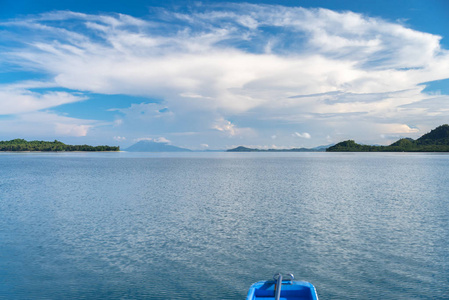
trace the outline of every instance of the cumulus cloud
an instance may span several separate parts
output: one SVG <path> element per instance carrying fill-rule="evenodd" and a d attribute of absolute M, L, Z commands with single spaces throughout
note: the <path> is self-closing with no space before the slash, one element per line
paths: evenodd
<path fill-rule="evenodd" d="M 402 25 L 350 12 L 337 12 L 325 9 L 243 4 L 228 4 L 221 6 L 201 6 L 194 9 L 189 14 L 167 11 L 148 19 L 140 19 L 120 14 L 92 15 L 69 12 L 54 12 L 1 24 L 7 30 L 20 28 L 21 33 L 26 32 L 26 43 L 2 53 L 0 60 L 7 60 L 25 68 L 32 68 L 50 76 L 55 85 L 66 89 L 107 94 L 121 94 L 160 99 L 157 103 L 136 103 L 129 107 L 113 110 L 123 115 L 114 125 L 126 128 L 140 128 L 153 134 L 178 134 L 184 131 L 195 132 L 207 132 L 211 129 L 228 137 L 244 136 L 260 142 L 263 136 L 273 136 L 269 129 L 278 126 L 292 132 L 297 125 L 307 122 L 314 131 L 310 133 L 283 134 L 284 140 L 277 134 L 277 141 L 287 143 L 286 137 L 319 138 L 324 142 L 337 139 L 343 135 L 359 134 L 358 129 L 368 129 L 374 137 L 400 131 L 409 123 L 425 131 L 437 121 L 433 117 L 440 111 L 427 105 L 436 97 L 425 93 L 420 83 L 449 78 L 449 52 L 440 46 L 440 36 L 413 30 Z M 76 101 L 82 101 L 83 97 L 65 92 L 50 92 L 39 94 L 25 88 L 0 91 L 0 109 L 10 114 L 29 112 Z M 70 127 L 63 125 L 58 130 L 75 134 L 87 134 L 89 127 Z"/>
<path fill-rule="evenodd" d="M 170 140 L 167 139 L 163 137 L 160 137 L 153 139 L 154 142 L 159 143 L 170 143 Z"/>
<path fill-rule="evenodd" d="M 118 136 L 114 136 L 113 139 L 119 142 L 125 141 L 126 139 L 126 137 Z"/>
<path fill-rule="evenodd" d="M 310 134 L 306 132 L 302 133 L 295 132 L 293 135 L 293 136 L 301 138 L 310 139 L 311 137 L 311 135 Z"/>
<path fill-rule="evenodd" d="M 92 126 L 86 125 L 67 124 L 59 123 L 55 123 L 55 134 L 61 136 L 73 136 L 77 137 L 86 136 L 88 131 Z"/>
<path fill-rule="evenodd" d="M 234 136 L 236 134 L 237 130 L 237 129 L 234 124 L 233 124 L 229 121 L 222 119 L 217 121 L 213 128 L 219 131 L 228 133 L 230 136 Z"/>
<path fill-rule="evenodd" d="M 233 137 L 237 136 L 242 137 L 248 137 L 255 134 L 255 132 L 250 128 L 238 128 L 236 125 L 229 121 L 222 118 L 216 120 L 215 123 L 212 128 L 221 132 L 222 132 L 228 136 Z"/>

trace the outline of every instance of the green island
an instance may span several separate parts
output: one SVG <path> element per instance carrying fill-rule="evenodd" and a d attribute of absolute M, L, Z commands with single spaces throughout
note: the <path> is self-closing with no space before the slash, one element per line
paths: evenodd
<path fill-rule="evenodd" d="M 96 151 L 94 152 L 103 151 L 118 151 L 120 150 L 119 146 L 104 146 L 76 145 L 67 145 L 61 142 L 56 140 L 52 142 L 46 141 L 27 141 L 23 139 L 15 139 L 8 141 L 0 141 L 0 151 L 43 151 L 47 152 L 49 151 L 53 152 L 60 151 Z"/>
<path fill-rule="evenodd" d="M 434 129 L 428 133 L 415 140 L 408 138 L 402 138 L 390 145 L 386 146 L 379 146 L 358 144 L 353 140 L 344 141 L 337 144 L 326 149 L 327 152 L 449 152 L 449 124 L 444 124 Z"/>

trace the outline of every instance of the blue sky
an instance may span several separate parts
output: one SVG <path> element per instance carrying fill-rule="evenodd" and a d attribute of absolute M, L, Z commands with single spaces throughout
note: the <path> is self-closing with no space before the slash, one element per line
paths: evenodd
<path fill-rule="evenodd" d="M 350 139 L 369 144 L 388 144 L 402 137 L 416 138 L 449 120 L 449 1 L 443 1 L 239 1 L 21 1 L 0 0 L 0 141 L 16 138 L 52 140 L 57 139 L 70 144 L 118 145 L 124 148 L 144 138 L 193 149 L 225 149 L 241 145 L 263 148 L 315 147 Z"/>

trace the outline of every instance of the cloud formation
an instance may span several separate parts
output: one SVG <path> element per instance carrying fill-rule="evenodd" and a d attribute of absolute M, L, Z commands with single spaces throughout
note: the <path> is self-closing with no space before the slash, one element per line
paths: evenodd
<path fill-rule="evenodd" d="M 78 96 L 70 93 L 64 92 L 51 91 L 43 93 L 34 92 L 27 89 L 20 88 L 16 88 L 13 86 L 0 86 L 0 115 L 8 115 L 19 114 L 37 111 L 61 105 L 85 100 L 87 97 Z"/>
<path fill-rule="evenodd" d="M 273 135 L 281 146 L 292 144 L 297 136 L 315 145 L 350 137 L 379 143 L 388 142 L 385 137 L 406 134 L 419 135 L 446 121 L 448 97 L 425 94 L 422 83 L 449 78 L 449 52 L 440 46 L 440 36 L 413 30 L 402 25 L 350 12 L 337 12 L 325 9 L 243 4 L 200 6 L 188 14 L 165 10 L 144 20 L 121 14 L 93 15 L 71 12 L 55 12 L 2 23 L 3 29 L 26 37 L 27 42 L 2 53 L 1 63 L 7 62 L 46 74 L 54 86 L 72 91 L 106 94 L 121 94 L 161 100 L 156 103 L 149 101 L 114 110 L 123 117 L 115 125 L 116 133 L 110 136 L 141 136 L 148 133 L 154 137 L 163 135 L 189 146 L 205 144 L 221 147 L 234 143 L 236 136 L 251 140 L 253 144 L 265 144 Z M 0 88 L 0 108 L 3 114 L 22 114 L 84 100 L 84 96 L 70 92 L 51 91 L 40 94 L 32 91 L 32 86 L 20 89 L 6 84 Z M 68 125 L 58 125 L 59 131 L 76 135 L 88 134 L 89 125 L 79 124 L 70 130 Z M 193 132 L 197 139 L 187 136 L 182 132 Z M 443 104 L 444 110 L 439 110 L 433 103 Z"/>
<path fill-rule="evenodd" d="M 53 140 L 57 137 L 84 137 L 88 134 L 89 130 L 95 127 L 103 126 L 106 124 L 93 120 L 83 120 L 59 115 L 48 111 L 42 112 L 34 112 L 18 114 L 12 117 L 6 118 L 0 118 L 0 133 L 3 137 L 12 138 L 23 137 L 21 138 L 33 139 L 37 136 L 51 140 Z"/>
<path fill-rule="evenodd" d="M 301 133 L 296 132 L 292 135 L 300 138 L 310 139 L 311 137 L 311 135 L 310 134 L 306 132 L 302 133 Z"/>

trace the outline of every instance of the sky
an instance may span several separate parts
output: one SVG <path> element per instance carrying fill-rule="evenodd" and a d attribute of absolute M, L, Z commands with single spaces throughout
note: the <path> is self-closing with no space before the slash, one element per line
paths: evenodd
<path fill-rule="evenodd" d="M 449 123 L 449 1 L 384 0 L 374 1 L 301 0 L 219 1 L 145 1 L 141 0 L 105 1 L 0 0 L 0 140 L 19 138 L 30 140 L 59 140 L 67 144 L 118 145 L 123 149 L 141 140 L 151 140 L 196 150 L 229 149 L 240 145 L 261 148 L 315 147 L 352 139 L 359 143 L 387 145 L 403 137 L 418 138 L 437 126 Z"/>

